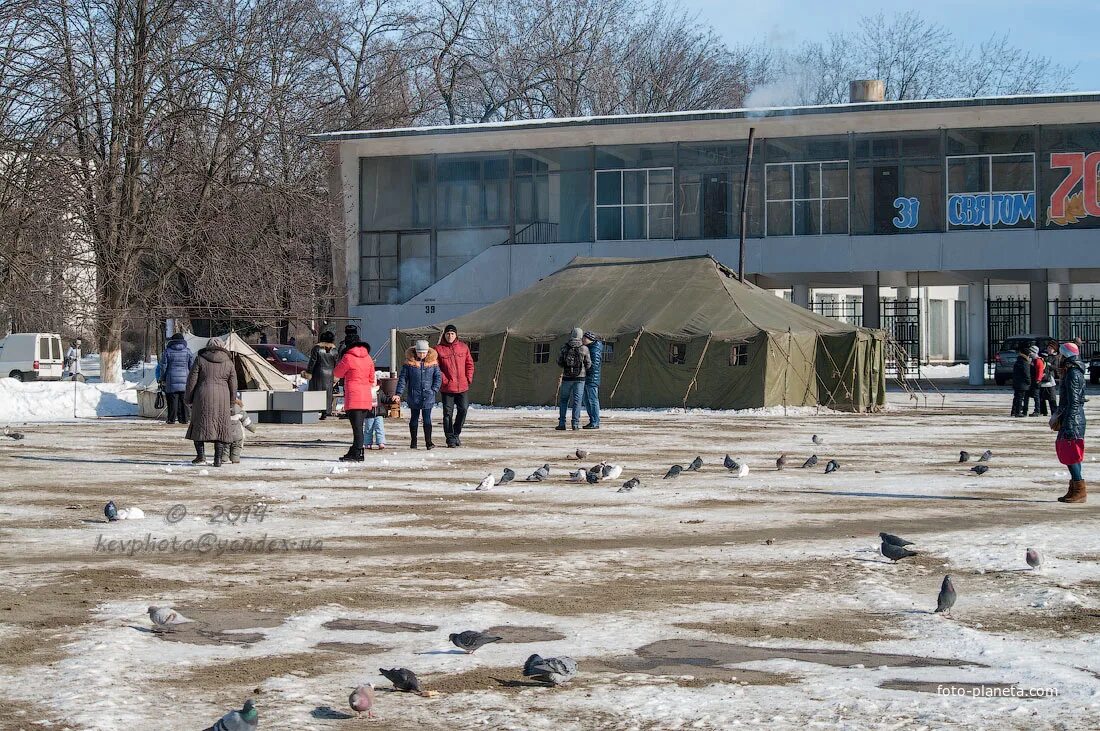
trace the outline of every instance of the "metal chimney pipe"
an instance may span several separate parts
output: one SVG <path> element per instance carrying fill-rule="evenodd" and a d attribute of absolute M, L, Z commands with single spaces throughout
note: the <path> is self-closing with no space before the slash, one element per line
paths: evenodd
<path fill-rule="evenodd" d="M 874 79 L 868 80 L 852 80 L 850 83 L 850 103 L 860 103 L 881 102 L 885 100 L 885 85 L 882 80 Z"/>

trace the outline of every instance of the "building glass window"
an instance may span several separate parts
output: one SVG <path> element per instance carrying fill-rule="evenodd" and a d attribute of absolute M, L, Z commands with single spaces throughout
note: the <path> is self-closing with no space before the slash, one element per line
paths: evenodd
<path fill-rule="evenodd" d="M 686 344 L 680 343 L 671 343 L 669 346 L 669 363 L 675 365 L 684 365 L 686 361 Z"/>
<path fill-rule="evenodd" d="M 509 154 L 494 153 L 482 155 L 442 156 L 438 159 L 436 173 L 437 225 L 441 228 L 460 228 L 502 226 L 509 223 Z"/>
<path fill-rule="evenodd" d="M 1041 153 L 1039 159 L 1042 219 L 1044 227 L 1053 229 L 1070 228 L 1100 228 L 1100 187 L 1091 183 L 1100 177 L 1100 136 L 1100 125 L 1080 124 L 1061 126 L 1043 126 L 1041 132 Z"/>
<path fill-rule="evenodd" d="M 670 166 L 674 165 L 675 146 L 671 144 L 661 145 L 629 145 L 597 147 L 595 151 L 595 161 L 597 169 L 629 169 L 652 168 Z"/>
<path fill-rule="evenodd" d="M 549 363 L 550 353 L 550 344 L 546 343 L 535 343 L 533 346 L 533 362 L 536 364 L 545 364 Z"/>
<path fill-rule="evenodd" d="M 380 157 L 382 158 L 360 158 L 360 231 L 391 230 L 430 227 L 432 222 L 431 157 Z"/>
<path fill-rule="evenodd" d="M 364 232 L 360 234 L 359 278 L 360 282 L 360 304 L 372 304 L 404 302 L 430 285 L 432 281 L 431 237 L 429 231 L 387 231 L 383 232 Z"/>
<path fill-rule="evenodd" d="M 850 225 L 852 234 L 890 234 L 916 232 L 941 231 L 944 226 L 944 166 L 939 133 L 908 133 L 898 135 L 856 138 L 855 147 L 855 165 L 852 175 L 854 186 L 850 196 Z"/>
<path fill-rule="evenodd" d="M 1037 219 L 1035 185 L 1035 162 L 1033 153 L 1007 154 L 948 156 L 947 196 L 946 213 L 948 230 L 1034 228 Z"/>
<path fill-rule="evenodd" d="M 596 215 L 595 230 L 596 240 L 673 239 L 673 168 L 644 168 L 645 169 L 598 170 L 595 177 Z"/>
<path fill-rule="evenodd" d="M 767 208 L 765 236 L 848 234 L 848 164 L 846 160 L 804 163 L 768 163 L 765 178 Z"/>
<path fill-rule="evenodd" d="M 516 151 L 515 158 L 515 244 L 592 241 L 593 236 L 592 211 L 592 147 Z"/>

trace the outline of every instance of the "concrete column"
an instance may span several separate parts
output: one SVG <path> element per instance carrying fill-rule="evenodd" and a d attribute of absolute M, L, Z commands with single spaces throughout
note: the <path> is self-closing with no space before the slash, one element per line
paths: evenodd
<path fill-rule="evenodd" d="M 985 381 L 987 326 L 987 307 L 984 283 L 980 281 L 969 283 L 967 297 L 968 330 L 967 334 L 969 371 L 969 384 L 974 385 L 982 385 Z"/>
<path fill-rule="evenodd" d="M 810 289 L 808 284 L 794 284 L 792 287 L 792 302 L 801 307 L 808 309 L 810 308 Z"/>
<path fill-rule="evenodd" d="M 878 285 L 864 285 L 862 297 L 863 321 L 863 326 L 870 328 L 881 328 L 880 291 Z"/>
<path fill-rule="evenodd" d="M 1030 314 L 1029 331 L 1037 335 L 1047 335 L 1050 327 L 1049 320 L 1049 306 L 1048 283 L 1044 281 L 1029 281 Z"/>

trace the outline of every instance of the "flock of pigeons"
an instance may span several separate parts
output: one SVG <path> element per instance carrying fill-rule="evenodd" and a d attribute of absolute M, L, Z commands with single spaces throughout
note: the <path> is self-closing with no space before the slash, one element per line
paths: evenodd
<path fill-rule="evenodd" d="M 548 657 L 532 654 L 524 662 L 522 673 L 524 677 L 553 686 L 563 685 L 573 679 L 578 671 L 577 661 L 568 656 Z M 231 710 L 204 731 L 254 731 L 258 726 L 258 712 L 252 700 L 248 698 L 240 710 Z M 435 692 L 423 690 L 420 682 L 413 669 L 399 668 L 379 668 L 379 672 L 393 684 L 393 690 L 431 696 Z M 472 654 L 485 645 L 500 641 L 502 637 L 474 630 L 449 634 L 450 642 L 467 654 Z M 192 621 L 170 607 L 149 606 L 147 611 L 156 631 L 171 630 L 174 626 Z M 349 707 L 360 717 L 365 713 L 372 719 L 375 686 L 369 683 L 355 688 L 348 698 Z"/>

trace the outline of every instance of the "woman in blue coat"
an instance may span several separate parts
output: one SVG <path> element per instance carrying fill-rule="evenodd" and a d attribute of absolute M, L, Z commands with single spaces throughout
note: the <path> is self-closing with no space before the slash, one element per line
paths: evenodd
<path fill-rule="evenodd" d="M 170 338 L 158 364 L 156 376 L 162 391 L 166 394 L 167 406 L 167 424 L 177 423 L 187 424 L 189 420 L 188 407 L 184 399 L 189 373 L 195 363 L 195 356 L 188 347 L 183 333 L 177 332 Z"/>
<path fill-rule="evenodd" d="M 409 426 L 411 439 L 410 448 L 417 449 L 418 418 L 422 417 L 424 430 L 425 446 L 429 450 L 435 448 L 432 439 L 431 411 L 435 403 L 435 394 L 442 386 L 442 374 L 438 365 L 438 356 L 435 350 L 430 348 L 426 340 L 417 340 L 413 348 L 406 349 L 406 361 L 401 368 L 396 389 L 396 399 L 401 400 L 403 396 L 411 411 L 411 417 Z"/>

